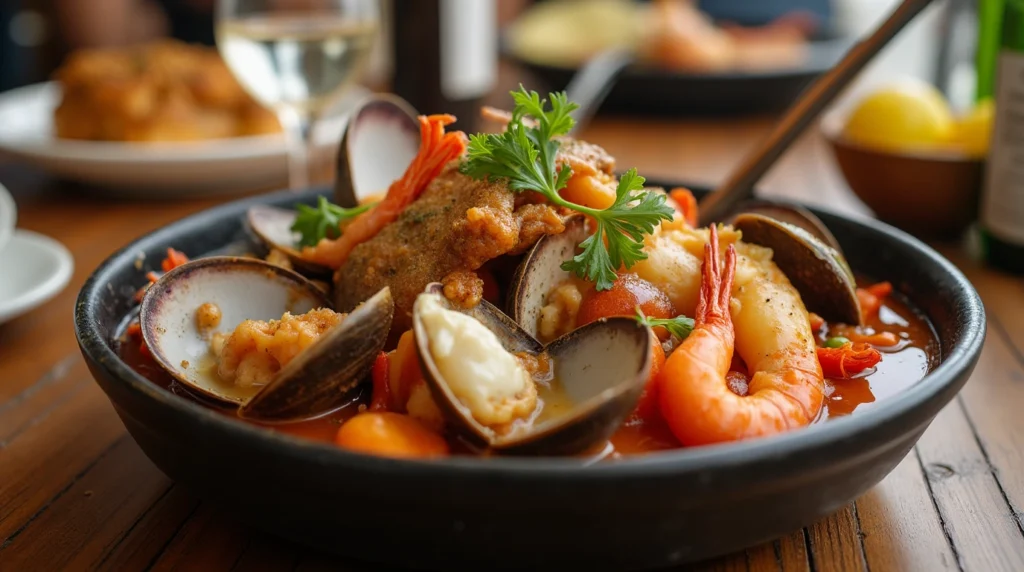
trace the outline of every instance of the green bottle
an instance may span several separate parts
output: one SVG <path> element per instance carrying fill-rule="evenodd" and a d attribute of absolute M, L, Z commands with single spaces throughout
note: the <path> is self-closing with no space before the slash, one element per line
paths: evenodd
<path fill-rule="evenodd" d="M 979 220 L 984 256 L 991 266 L 1013 273 L 1024 274 L 1024 0 L 978 0 L 979 38 L 977 57 L 977 100 L 995 97 L 995 113 L 993 133 L 983 187 Z"/>

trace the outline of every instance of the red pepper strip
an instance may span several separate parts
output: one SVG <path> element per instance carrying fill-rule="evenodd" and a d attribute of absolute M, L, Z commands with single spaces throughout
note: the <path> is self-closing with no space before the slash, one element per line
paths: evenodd
<path fill-rule="evenodd" d="M 385 352 L 381 351 L 378 355 L 372 367 L 372 392 L 371 403 L 369 409 L 371 411 L 388 411 L 390 407 L 391 396 L 389 378 L 390 360 Z"/>
<path fill-rule="evenodd" d="M 833 348 L 817 347 L 817 355 L 825 377 L 830 378 L 848 378 L 874 366 L 882 359 L 881 353 L 876 349 L 865 343 L 848 342 L 839 348 Z"/>
<path fill-rule="evenodd" d="M 864 288 L 857 288 L 856 292 L 861 308 L 862 317 L 866 320 L 877 313 L 882 304 L 882 300 L 891 294 L 892 290 L 892 285 L 888 282 L 883 282 Z"/>
<path fill-rule="evenodd" d="M 694 196 L 691 191 L 685 188 L 679 187 L 671 190 L 669 194 L 678 207 L 688 225 L 693 228 L 697 228 L 698 210 L 698 204 Z"/>
<path fill-rule="evenodd" d="M 189 258 L 183 253 L 172 248 L 168 248 L 166 258 L 161 262 L 161 267 L 164 272 L 168 272 L 171 270 L 188 262 Z"/>
<path fill-rule="evenodd" d="M 138 322 L 132 322 L 125 331 L 127 338 L 136 338 L 139 340 L 141 356 L 149 357 L 151 354 L 142 336 L 141 324 Z"/>

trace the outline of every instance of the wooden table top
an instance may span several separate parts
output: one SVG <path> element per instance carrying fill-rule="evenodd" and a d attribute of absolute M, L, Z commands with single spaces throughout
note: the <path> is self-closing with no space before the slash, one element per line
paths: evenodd
<path fill-rule="evenodd" d="M 111 252 L 141 234 L 221 201 L 191 200 L 172 203 L 119 201 L 85 197 L 81 188 L 16 165 L 0 165 L 0 181 L 12 191 L 19 206 L 19 226 L 51 235 L 70 247 L 77 265 L 69 288 L 36 312 L 0 326 L 0 570 L 106 569 L 111 570 L 169 569 L 238 570 L 372 569 L 364 565 L 318 554 L 245 528 L 226 513 L 212 508 L 169 480 L 140 451 L 89 374 L 77 348 L 72 325 L 73 300 L 89 273 Z M 956 400 L 941 412 L 910 455 L 879 485 L 829 518 L 779 539 L 699 566 L 710 570 L 1024 570 L 1024 413 L 1024 292 L 1021 281 L 985 269 L 967 259 L 956 244 L 936 245 L 966 272 L 980 291 L 989 312 L 989 333 L 977 371 Z M 767 118 L 694 121 L 600 119 L 589 127 L 583 137 L 606 147 L 623 168 L 635 166 L 646 176 L 713 182 L 720 179 L 771 123 Z M 849 212 L 868 212 L 846 189 L 821 139 L 814 133 L 804 137 L 762 182 L 766 194 L 795 198 Z"/>

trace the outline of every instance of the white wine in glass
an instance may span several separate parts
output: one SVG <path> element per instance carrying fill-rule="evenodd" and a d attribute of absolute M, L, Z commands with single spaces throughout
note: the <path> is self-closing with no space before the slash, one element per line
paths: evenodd
<path fill-rule="evenodd" d="M 228 66 L 244 88 L 263 104 L 275 110 L 287 136 L 289 155 L 289 186 L 294 189 L 306 188 L 310 182 L 313 126 L 321 113 L 361 74 L 375 40 L 379 16 L 377 0 L 219 0 L 217 15 L 217 46 Z"/>

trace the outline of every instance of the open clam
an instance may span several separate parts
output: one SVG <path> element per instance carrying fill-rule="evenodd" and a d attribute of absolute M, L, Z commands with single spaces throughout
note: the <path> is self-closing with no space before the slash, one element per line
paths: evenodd
<path fill-rule="evenodd" d="M 297 213 L 293 210 L 283 209 L 265 205 L 255 205 L 247 211 L 247 221 L 251 230 L 268 248 L 279 250 L 286 255 L 295 269 L 307 274 L 328 277 L 332 271 L 327 267 L 305 259 L 301 255 L 298 245 L 299 235 L 290 229 L 296 220 Z"/>
<path fill-rule="evenodd" d="M 737 217 L 743 214 L 759 214 L 803 229 L 826 245 L 831 247 L 841 254 L 843 249 L 835 237 L 818 217 L 805 208 L 795 205 L 782 204 L 768 200 L 758 199 L 753 199 L 741 203 L 736 212 L 724 221 L 728 224 L 734 224 Z"/>
<path fill-rule="evenodd" d="M 743 233 L 744 240 L 773 249 L 773 260 L 786 275 L 800 294 L 806 306 L 828 320 L 833 320 L 849 324 L 860 324 L 862 319 L 857 295 L 855 278 L 847 262 L 840 252 L 824 243 L 803 228 L 761 214 L 744 213 L 735 217 L 734 226 Z"/>
<path fill-rule="evenodd" d="M 253 258 L 211 257 L 197 259 L 168 272 L 148 290 L 139 311 L 143 337 L 156 362 L 181 384 L 202 395 L 229 405 L 237 405 L 241 416 L 262 421 L 285 421 L 313 417 L 330 411 L 347 402 L 359 382 L 365 379 L 387 336 L 394 311 L 390 293 L 386 287 L 354 310 L 289 361 L 264 385 L 239 385 L 221 380 L 209 345 L 216 334 L 230 333 L 245 320 L 278 320 L 283 313 L 302 314 L 314 309 L 331 307 L 329 301 L 318 288 L 298 274 Z M 197 309 L 205 304 L 214 304 L 220 318 L 201 328 L 197 322 Z"/>
<path fill-rule="evenodd" d="M 350 208 L 360 205 L 360 201 L 374 194 L 386 191 L 391 183 L 400 178 L 418 151 L 420 142 L 420 132 L 416 111 L 402 98 L 388 94 L 375 94 L 365 99 L 352 113 L 346 125 L 338 152 L 336 180 L 334 190 L 334 202 L 340 206 Z"/>
<path fill-rule="evenodd" d="M 427 385 L 451 429 L 475 445 L 506 454 L 552 455 L 581 453 L 607 440 L 634 409 L 650 373 L 652 340 L 648 329 L 627 318 L 613 318 L 594 322 L 544 346 L 496 308 L 484 301 L 472 309 L 464 310 L 449 304 L 441 293 L 441 285 L 434 283 L 419 297 L 413 311 L 413 323 L 419 359 Z M 495 372 L 491 355 L 474 354 L 474 348 L 486 346 L 477 341 L 489 337 L 488 332 L 438 328 L 435 318 L 439 309 L 454 315 L 469 316 L 491 333 L 507 354 L 524 353 L 535 358 L 544 354 L 550 361 L 550 387 L 539 388 L 538 405 L 513 421 L 499 424 L 489 423 L 477 403 L 516 406 L 515 402 L 490 394 L 475 401 L 464 392 L 467 385 L 476 390 L 486 384 L 476 376 L 482 371 Z M 503 370 L 492 382 L 504 387 L 518 374 L 518 370 Z M 526 374 L 529 383 L 538 383 L 535 375 Z M 470 376 L 474 383 L 463 381 L 463 376 Z"/>
<path fill-rule="evenodd" d="M 571 277 L 571 273 L 561 269 L 561 264 L 576 255 L 578 246 L 591 232 L 583 216 L 572 216 L 565 221 L 565 230 L 560 234 L 543 236 L 527 251 L 517 269 L 508 293 L 507 307 L 514 322 L 518 323 L 529 336 L 538 337 L 538 327 L 541 311 L 552 288 Z"/>
<path fill-rule="evenodd" d="M 354 208 L 373 195 L 385 192 L 392 182 L 400 178 L 418 151 L 420 138 L 415 110 L 401 98 L 388 94 L 375 94 L 365 99 L 352 113 L 346 125 L 339 149 L 333 203 L 345 208 Z M 291 228 L 297 216 L 295 211 L 257 204 L 248 210 L 247 216 L 249 227 L 267 247 L 279 250 L 289 258 L 294 268 L 308 274 L 328 277 L 331 272 L 329 268 L 303 258 L 298 247 L 298 235 Z"/>

